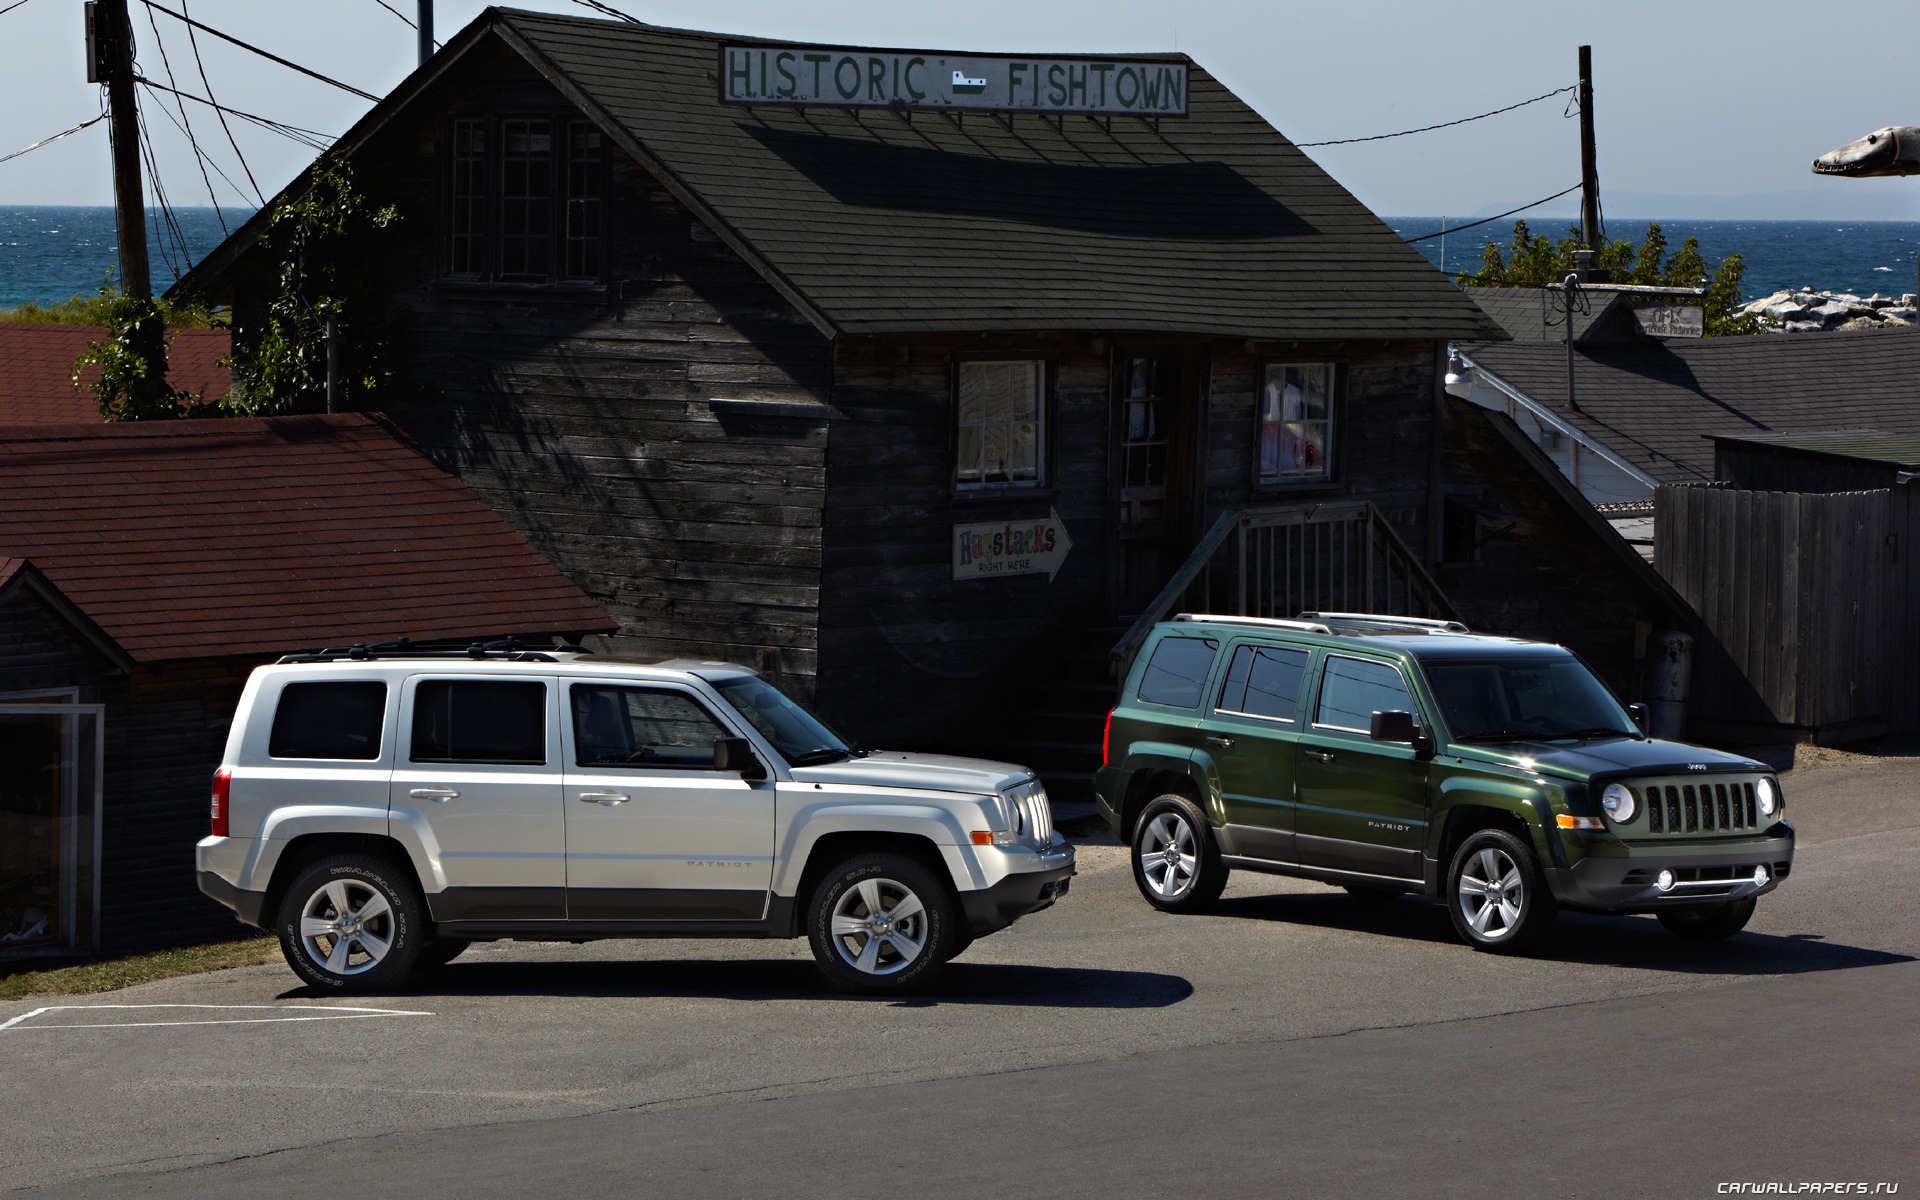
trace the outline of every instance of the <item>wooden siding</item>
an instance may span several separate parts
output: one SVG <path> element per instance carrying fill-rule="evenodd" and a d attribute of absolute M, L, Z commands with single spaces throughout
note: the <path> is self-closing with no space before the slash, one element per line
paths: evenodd
<path fill-rule="evenodd" d="M 0 694 L 82 687 L 83 702 L 91 702 L 91 686 L 110 668 L 98 651 L 79 637 L 33 593 L 22 588 L 0 606 Z"/>

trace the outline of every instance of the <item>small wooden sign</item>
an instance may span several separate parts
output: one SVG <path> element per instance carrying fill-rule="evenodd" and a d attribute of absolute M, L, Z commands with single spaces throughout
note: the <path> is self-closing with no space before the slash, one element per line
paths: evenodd
<path fill-rule="evenodd" d="M 1057 512 L 1051 510 L 1047 518 L 1028 521 L 969 524 L 953 526 L 953 576 L 954 580 L 995 578 L 1029 574 L 1046 574 L 1051 582 L 1071 549 L 1072 541 Z"/>

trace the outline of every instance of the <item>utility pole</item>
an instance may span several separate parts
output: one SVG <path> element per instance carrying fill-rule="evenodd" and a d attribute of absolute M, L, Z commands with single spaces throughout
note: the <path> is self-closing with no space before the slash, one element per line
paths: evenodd
<path fill-rule="evenodd" d="M 121 284 L 127 294 L 143 299 L 151 298 L 151 287 L 145 224 L 138 119 L 134 89 L 132 32 L 126 0 L 97 0 L 86 5 L 88 48 L 88 81 L 107 85 Z"/>
<path fill-rule="evenodd" d="M 1602 248 L 1602 231 L 1600 226 L 1595 135 L 1594 131 L 1591 47 L 1584 45 L 1578 48 L 1578 102 L 1580 118 L 1582 213 L 1582 229 L 1588 249 L 1597 252 Z"/>
<path fill-rule="evenodd" d="M 433 23 L 433 0 L 418 0 L 418 18 L 417 22 L 418 40 L 418 60 L 420 64 L 425 64 L 434 52 Z"/>

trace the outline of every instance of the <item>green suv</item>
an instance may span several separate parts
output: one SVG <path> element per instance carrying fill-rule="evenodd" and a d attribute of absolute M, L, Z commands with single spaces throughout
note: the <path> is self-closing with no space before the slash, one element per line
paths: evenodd
<path fill-rule="evenodd" d="M 1363 614 L 1307 613 L 1297 620 L 1185 615 L 1157 625 L 1138 653 L 1109 722 L 1095 789 L 1103 816 L 1130 848 L 1135 881 L 1146 900 L 1166 912 L 1199 912 L 1218 898 L 1233 868 L 1321 880 L 1367 898 L 1408 891 L 1445 899 L 1459 935 L 1475 947 L 1503 952 L 1527 944 L 1546 931 L 1560 908 L 1610 914 L 1650 912 L 1680 937 L 1703 940 L 1731 937 L 1791 868 L 1795 831 L 1785 822 L 1778 778 L 1759 761 L 1642 734 L 1640 706 L 1625 708 L 1576 655 L 1559 646 L 1474 634 L 1459 623 Z"/>

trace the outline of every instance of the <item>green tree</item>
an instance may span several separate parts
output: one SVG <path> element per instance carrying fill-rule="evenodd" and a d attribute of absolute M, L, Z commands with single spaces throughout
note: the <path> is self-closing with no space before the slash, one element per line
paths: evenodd
<path fill-rule="evenodd" d="M 1596 256 L 1596 265 L 1617 282 L 1643 286 L 1705 288 L 1705 332 L 1708 337 L 1760 333 L 1763 328 L 1757 318 L 1734 315 L 1739 304 L 1739 284 L 1745 269 L 1744 256 L 1734 252 L 1710 269 L 1695 237 L 1690 236 L 1668 257 L 1667 240 L 1660 224 L 1650 223 L 1640 247 L 1620 238 L 1603 244 Z M 1556 287 L 1575 269 L 1575 252 L 1587 248 L 1578 228 L 1572 226 L 1559 241 L 1533 235 L 1524 221 L 1516 221 L 1512 239 L 1505 250 L 1490 240 L 1483 248 L 1480 269 L 1457 276 L 1460 286 L 1493 287 Z"/>
<path fill-rule="evenodd" d="M 76 390 L 92 390 L 105 421 L 151 420 L 217 414 L 218 404 L 206 404 L 198 394 L 172 388 L 168 383 L 168 328 L 212 325 L 214 315 L 204 307 L 131 296 L 114 285 L 110 273 L 95 299 L 83 302 L 77 297 L 54 309 L 82 319 L 63 322 L 104 326 L 106 340 L 91 340 L 72 366 L 70 377 Z M 90 385 L 82 381 L 87 367 L 98 366 L 99 378 Z"/>
<path fill-rule="evenodd" d="M 327 154 L 311 167 L 308 186 L 296 197 L 275 207 L 259 248 L 275 269 L 276 288 L 257 327 L 236 342 L 231 362 L 237 381 L 231 408 L 251 416 L 324 410 L 326 378 L 325 324 L 320 310 L 330 307 L 336 315 L 338 383 L 346 406 L 360 406 L 392 381 L 391 314 L 377 269 L 388 250 L 399 215 L 394 205 L 375 205 L 357 190 L 349 162 Z"/>

